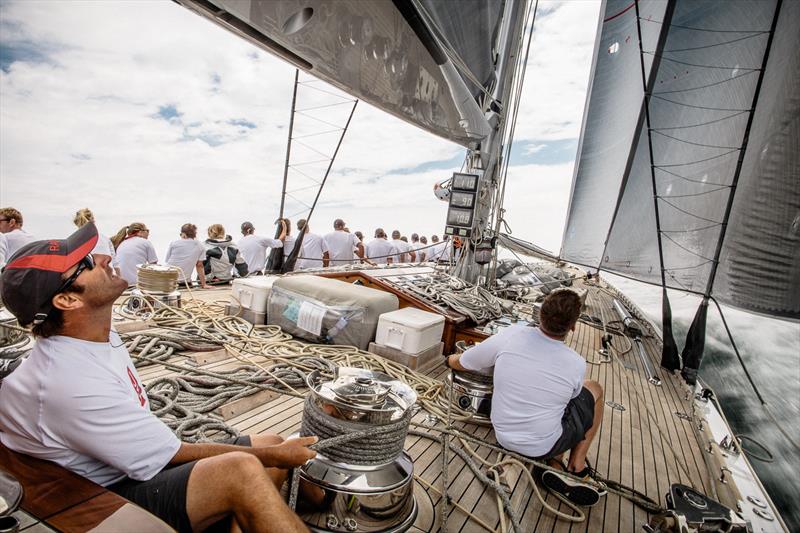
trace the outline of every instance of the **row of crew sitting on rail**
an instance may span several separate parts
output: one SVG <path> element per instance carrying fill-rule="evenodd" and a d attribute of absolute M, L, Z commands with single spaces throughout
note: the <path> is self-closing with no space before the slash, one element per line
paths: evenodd
<path fill-rule="evenodd" d="M 218 524 L 230 531 L 279 532 L 307 531 L 305 525 L 287 506 L 279 492 L 290 468 L 301 465 L 316 455 L 310 448 L 317 437 L 287 439 L 271 434 L 244 436 L 222 443 L 183 443 L 151 411 L 146 391 L 122 339 L 111 327 L 112 306 L 129 284 L 111 268 L 111 256 L 95 252 L 99 238 L 95 225 L 89 222 L 66 239 L 37 241 L 24 246 L 9 260 L 0 277 L 0 297 L 22 327 L 30 327 L 37 340 L 29 357 L 0 384 L 0 443 L 14 451 L 53 462 L 112 490 L 163 519 L 178 531 L 201 531 Z M 582 505 L 596 504 L 601 494 L 596 489 L 559 473 L 560 468 L 582 477 L 592 473 L 585 456 L 603 418 L 603 390 L 597 382 L 584 381 L 585 361 L 562 343 L 577 322 L 581 303 L 575 292 L 555 291 L 542 302 L 540 328 L 514 325 L 460 355 L 449 356 L 448 364 L 457 369 L 493 369 L 495 388 L 491 417 L 499 444 L 528 456 L 553 459 L 554 473 L 549 470 L 540 477 L 545 485 Z M 570 450 L 569 464 L 561 465 L 561 456 Z"/>
<path fill-rule="evenodd" d="M 296 238 L 291 232 L 291 221 L 281 218 L 281 234 L 275 238 L 258 236 L 251 221 L 241 224 L 242 237 L 236 244 L 220 223 L 207 227 L 208 238 L 202 243 L 197 240 L 197 225 L 185 223 L 180 230 L 180 238 L 170 243 L 163 263 L 181 268 L 180 281 L 191 280 L 196 269 L 199 285 L 205 289 L 208 281 L 228 281 L 235 276 L 243 276 L 263 273 L 269 249 L 283 248 L 285 260 L 294 249 Z M 375 229 L 373 241 L 365 243 L 361 232 L 350 233 L 343 220 L 337 219 L 333 225 L 334 231 L 322 236 L 311 232 L 306 220 L 300 219 L 297 223 L 298 233 L 304 233 L 302 247 L 298 252 L 294 268 L 298 270 L 341 265 L 358 261 L 371 264 L 411 263 L 449 261 L 452 247 L 446 235 L 441 242 L 437 235 L 432 235 L 430 245 L 425 237 L 413 232 L 410 242 L 397 229 L 392 232 L 391 242 L 382 228 Z M 112 257 L 112 267 L 131 285 L 135 285 L 138 265 L 159 262 L 154 245 L 148 240 L 150 229 L 142 222 L 132 222 L 110 238 L 100 234 L 96 252 Z M 14 208 L 1 208 L 0 213 L 0 266 L 23 245 L 36 239 L 22 229 L 22 214 Z M 83 208 L 76 212 L 73 221 L 77 227 L 96 222 L 91 209 Z"/>
<path fill-rule="evenodd" d="M 281 230 L 276 239 L 257 235 L 252 222 L 244 222 L 241 226 L 242 237 L 236 244 L 221 224 L 213 224 L 208 229 L 208 237 L 203 244 L 197 241 L 197 227 L 189 222 L 181 227 L 180 238 L 169 244 L 164 263 L 181 268 L 180 282 L 192 278 L 192 271 L 196 269 L 200 286 L 205 288 L 208 282 L 228 282 L 235 276 L 241 277 L 262 274 L 267 264 L 268 251 L 282 247 L 284 260 L 288 259 L 295 246 L 296 238 L 291 233 L 291 221 L 280 218 Z M 297 221 L 298 232 L 303 232 L 302 248 L 298 251 L 294 269 L 299 270 L 353 263 L 357 260 L 370 264 L 410 262 L 422 262 L 427 256 L 432 261 L 447 260 L 449 253 L 448 241 L 444 240 L 440 243 L 437 236 L 432 236 L 433 244 L 428 246 L 424 235 L 421 239 L 413 233 L 411 243 L 403 241 L 399 231 L 392 232 L 392 241 L 387 240 L 385 232 L 379 228 L 375 233 L 376 238 L 365 246 L 357 233 L 350 233 L 341 219 L 334 221 L 334 231 L 322 236 L 312 232 L 305 219 Z M 132 223 L 121 230 L 111 239 L 117 256 L 112 263 L 119 268 L 122 277 L 132 285 L 136 282 L 137 265 L 157 262 L 158 258 L 154 247 L 148 240 L 149 230 L 143 223 Z"/>

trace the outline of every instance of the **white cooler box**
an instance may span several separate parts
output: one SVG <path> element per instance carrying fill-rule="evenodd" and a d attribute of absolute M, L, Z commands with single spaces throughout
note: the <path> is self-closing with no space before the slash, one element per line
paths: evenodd
<path fill-rule="evenodd" d="M 445 318 L 440 315 L 410 307 L 383 314 L 379 317 L 375 343 L 385 346 L 410 354 L 417 354 L 438 344 L 443 334 Z"/>
<path fill-rule="evenodd" d="M 280 276 L 271 276 L 257 276 L 242 278 L 237 278 L 233 280 L 230 301 L 230 306 L 234 308 L 240 307 L 258 313 L 266 313 L 267 309 L 267 304 L 273 283 Z"/>

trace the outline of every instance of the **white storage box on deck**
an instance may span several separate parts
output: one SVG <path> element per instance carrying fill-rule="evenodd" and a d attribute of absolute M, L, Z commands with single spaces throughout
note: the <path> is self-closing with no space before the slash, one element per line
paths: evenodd
<path fill-rule="evenodd" d="M 267 309 L 267 304 L 273 283 L 280 276 L 271 276 L 257 276 L 242 278 L 237 278 L 233 280 L 230 301 L 231 307 L 240 307 L 258 313 L 265 313 Z"/>
<path fill-rule="evenodd" d="M 396 349 L 409 354 L 416 354 L 437 345 L 441 340 L 444 328 L 445 317 L 410 307 L 383 314 L 379 317 L 375 343 Z"/>

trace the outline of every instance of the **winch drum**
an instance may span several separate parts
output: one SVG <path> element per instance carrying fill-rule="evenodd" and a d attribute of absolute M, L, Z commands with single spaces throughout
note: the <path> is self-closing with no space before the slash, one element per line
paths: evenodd
<path fill-rule="evenodd" d="M 409 529 L 416 519 L 418 508 L 414 497 L 413 464 L 411 457 L 402 449 L 405 433 L 397 435 L 397 446 L 399 453 L 390 452 L 391 459 L 374 461 L 379 464 L 357 464 L 361 455 L 353 453 L 353 461 L 342 460 L 348 455 L 322 449 L 316 457 L 297 470 L 301 481 L 310 486 L 299 492 L 297 511 L 308 527 L 314 532 L 329 533 L 342 531 L 400 533 Z M 304 410 L 303 434 L 311 433 L 309 417 L 326 417 L 324 424 L 333 422 L 342 428 L 342 434 L 392 424 L 407 424 L 411 408 L 416 401 L 416 393 L 407 385 L 383 373 L 351 368 L 337 368 L 334 381 L 325 381 L 319 371 L 312 372 L 307 380 L 311 392 Z M 309 495 L 317 492 L 314 503 Z"/>

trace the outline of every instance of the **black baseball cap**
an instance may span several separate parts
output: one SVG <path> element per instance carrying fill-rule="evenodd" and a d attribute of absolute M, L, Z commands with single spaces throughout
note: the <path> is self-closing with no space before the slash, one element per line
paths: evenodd
<path fill-rule="evenodd" d="M 80 262 L 92 252 L 98 240 L 98 233 L 94 223 L 88 223 L 64 240 L 43 240 L 29 243 L 16 252 L 9 260 L 2 272 L 2 287 L 0 291 L 3 303 L 16 317 L 21 326 L 44 320 L 52 309 L 51 300 L 61 287 L 64 281 L 62 275 Z"/>

